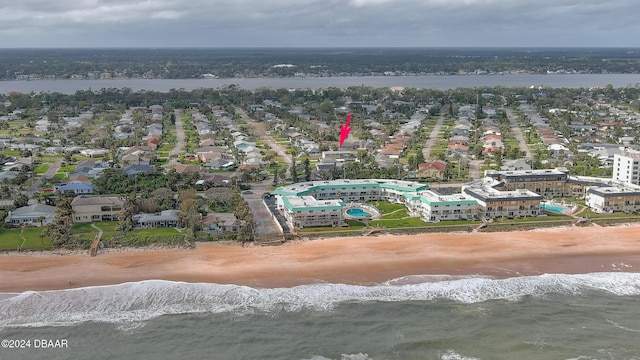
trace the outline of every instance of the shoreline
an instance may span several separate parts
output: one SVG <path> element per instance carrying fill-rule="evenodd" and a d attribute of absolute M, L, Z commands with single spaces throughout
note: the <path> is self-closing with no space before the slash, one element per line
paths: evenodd
<path fill-rule="evenodd" d="M 147 280 L 159 280 L 229 284 L 268 288 L 293 286 L 325 282 L 359 285 L 371 285 L 411 275 L 482 275 L 502 278 L 549 273 L 578 274 L 600 272 L 640 272 L 640 224 L 611 227 L 566 227 L 497 233 L 429 233 L 413 235 L 388 235 L 368 237 L 347 237 L 292 241 L 279 246 L 243 246 L 233 243 L 198 243 L 195 249 L 174 248 L 166 249 L 152 248 L 113 250 L 102 252 L 92 258 L 87 253 L 62 255 L 49 253 L 10 254 L 0 256 L 0 293 L 65 289 L 91 286 L 110 285 Z"/>

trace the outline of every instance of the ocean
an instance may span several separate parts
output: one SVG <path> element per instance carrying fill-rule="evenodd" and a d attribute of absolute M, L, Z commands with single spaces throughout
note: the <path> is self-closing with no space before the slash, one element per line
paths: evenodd
<path fill-rule="evenodd" d="M 232 285 L 151 281 L 57 291 L 30 292 L 0 295 L 0 339 L 31 341 L 31 345 L 22 349 L 0 347 L 0 359 L 317 359 L 440 359 L 444 360 L 465 359 L 640 359 L 640 273 L 609 272 L 577 275 L 550 274 L 502 279 L 476 276 L 411 276 L 372 286 L 360 286 L 322 283 L 286 288 L 263 289 Z M 63 339 L 68 346 L 52 347 L 47 345 L 63 344 Z"/>

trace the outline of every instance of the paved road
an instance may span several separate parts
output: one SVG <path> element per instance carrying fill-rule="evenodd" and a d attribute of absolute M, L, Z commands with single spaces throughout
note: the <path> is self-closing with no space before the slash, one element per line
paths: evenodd
<path fill-rule="evenodd" d="M 481 171 L 481 167 L 483 162 L 482 160 L 471 160 L 469 163 L 469 175 L 470 179 L 475 180 L 477 180 L 484 176 L 483 175 Z"/>
<path fill-rule="evenodd" d="M 515 137 L 518 142 L 519 147 L 520 151 L 526 153 L 525 158 L 532 159 L 532 155 L 527 143 L 524 138 L 521 130 L 518 124 L 518 120 L 516 115 L 514 114 L 512 109 L 507 108 L 506 113 L 510 121 L 511 130 Z"/>
<path fill-rule="evenodd" d="M 283 159 L 286 164 L 291 164 L 292 160 L 292 156 L 288 153 L 285 148 L 275 141 L 267 132 L 266 126 L 264 122 L 258 122 L 248 116 L 244 110 L 240 108 L 236 107 L 236 110 L 240 115 L 245 122 L 250 125 L 254 133 L 258 136 L 270 146 L 272 150 L 276 151 L 277 155 Z"/>
<path fill-rule="evenodd" d="M 432 147 L 437 143 L 439 134 L 442 126 L 444 122 L 444 117 L 441 115 L 438 119 L 431 133 L 425 143 L 422 150 L 425 159 L 429 159 Z"/>
<path fill-rule="evenodd" d="M 268 192 L 269 189 L 272 182 L 270 179 L 262 182 L 252 184 L 252 189 L 249 191 L 245 191 L 241 192 L 242 198 L 248 203 L 253 215 L 254 234 L 257 236 L 266 235 L 279 235 L 281 234 L 280 230 L 271 216 L 271 212 L 265 205 L 262 200 L 264 193 Z"/>
<path fill-rule="evenodd" d="M 168 165 L 178 165 L 178 155 L 184 152 L 185 144 L 185 136 L 183 124 L 180 111 L 181 110 L 177 109 L 173 111 L 175 116 L 176 138 L 177 142 L 175 146 L 169 153 L 169 160 Z"/>
<path fill-rule="evenodd" d="M 44 181 L 52 178 L 57 173 L 60 168 L 62 164 L 63 160 L 62 158 L 57 158 L 51 166 L 47 170 L 43 175 L 36 178 L 36 179 L 25 193 L 29 198 L 33 197 L 37 193 L 41 190 Z M 30 204 L 38 203 L 36 199 L 30 199 L 29 203 Z"/>

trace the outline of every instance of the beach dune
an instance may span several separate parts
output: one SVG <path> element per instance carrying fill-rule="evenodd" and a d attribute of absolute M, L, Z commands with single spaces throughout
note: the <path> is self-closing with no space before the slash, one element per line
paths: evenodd
<path fill-rule="evenodd" d="M 634 272 L 640 270 L 640 224 L 614 227 L 572 227 L 498 233 L 443 233 L 394 236 L 334 238 L 309 241 L 292 241 L 280 246 L 243 246 L 233 243 L 200 243 L 193 249 L 144 249 L 110 250 L 92 258 L 87 254 L 56 255 L 49 252 L 0 255 L 0 292 L 20 292 L 30 290 L 48 290 L 112 284 L 155 279 L 179 281 L 246 285 L 256 287 L 287 287 L 309 283 L 324 282 L 369 285 L 409 275 L 428 274 L 473 275 L 478 274 L 504 277 L 550 273 L 582 273 L 620 271 Z"/>

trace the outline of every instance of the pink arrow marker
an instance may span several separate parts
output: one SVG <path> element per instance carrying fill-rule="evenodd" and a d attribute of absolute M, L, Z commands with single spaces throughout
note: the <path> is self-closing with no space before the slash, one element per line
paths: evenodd
<path fill-rule="evenodd" d="M 346 121 L 344 125 L 342 123 L 340 126 L 340 144 L 339 142 L 340 149 L 348 136 L 351 129 L 349 126 L 352 114 L 348 114 Z"/>

